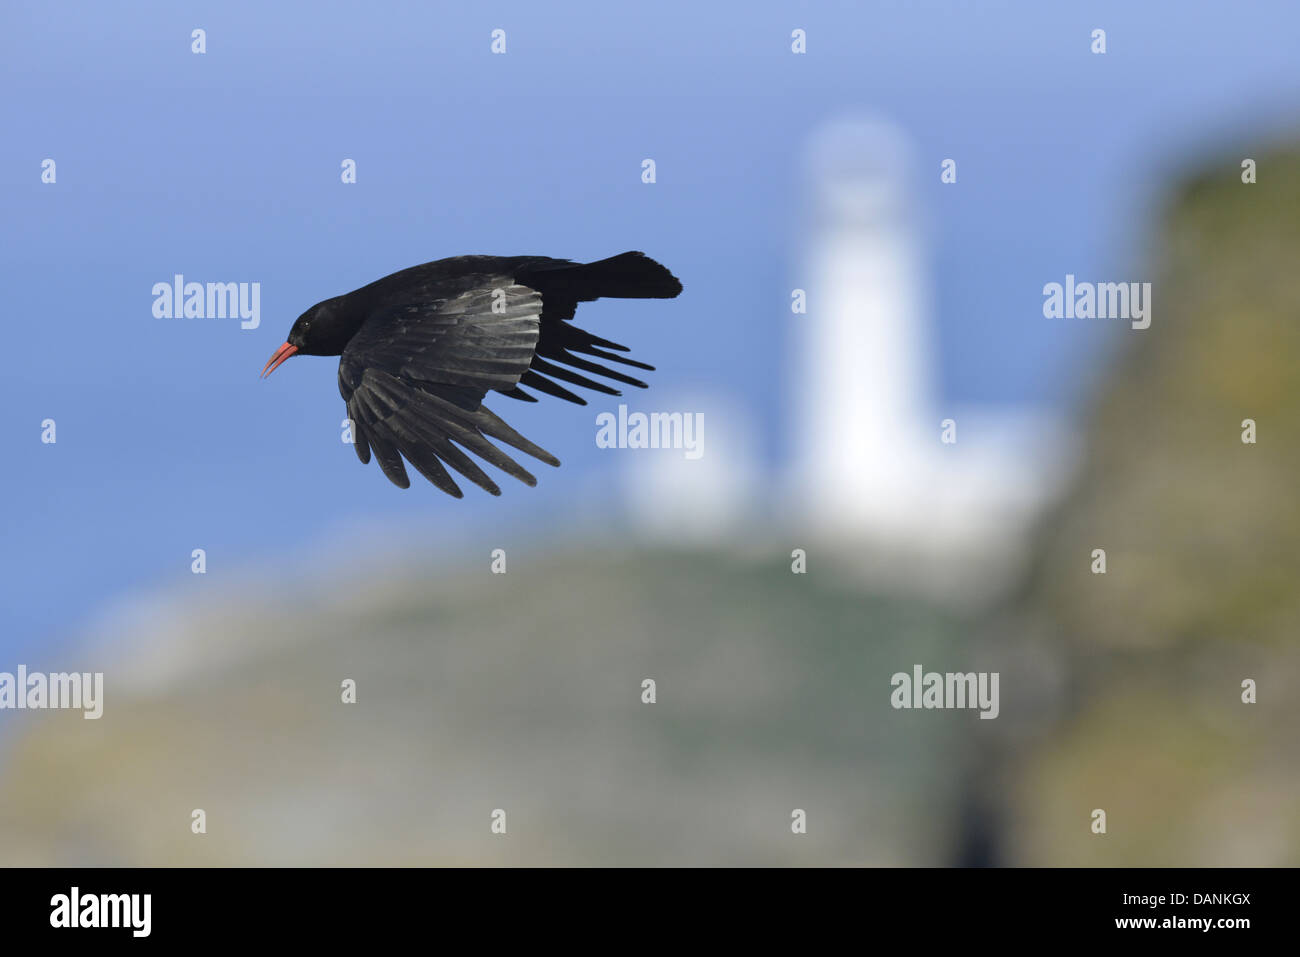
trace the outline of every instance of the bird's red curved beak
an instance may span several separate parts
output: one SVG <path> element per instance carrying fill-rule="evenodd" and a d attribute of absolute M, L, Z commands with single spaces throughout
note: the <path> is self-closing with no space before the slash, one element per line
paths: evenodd
<path fill-rule="evenodd" d="M 298 348 L 285 341 L 275 352 L 268 361 L 260 377 L 264 378 L 270 374 L 286 360 L 298 352 Z"/>

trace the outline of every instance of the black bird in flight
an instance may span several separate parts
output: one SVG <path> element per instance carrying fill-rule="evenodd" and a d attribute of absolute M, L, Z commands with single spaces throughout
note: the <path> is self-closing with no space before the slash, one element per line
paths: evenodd
<path fill-rule="evenodd" d="M 545 257 L 459 256 L 404 269 L 349 293 L 320 302 L 302 314 L 264 368 L 264 377 L 293 355 L 340 356 L 338 385 L 352 423 L 356 454 L 367 464 L 372 450 L 384 474 L 401 489 L 410 487 L 403 457 L 440 490 L 458 498 L 464 496 L 445 465 L 495 496 L 501 490 L 465 451 L 472 453 L 532 487 L 537 480 L 486 438 L 495 438 L 552 466 L 561 464 L 554 456 L 517 433 L 481 403 L 489 390 L 530 403 L 538 400 L 522 386 L 585 406 L 586 402 L 559 381 L 616 396 L 621 392 L 582 373 L 644 388 L 646 383 L 584 356 L 651 371 L 654 367 L 622 355 L 628 348 L 593 335 L 570 324 L 578 304 L 602 298 L 675 298 L 683 286 L 666 268 L 639 252 L 630 252 L 587 264 Z"/>

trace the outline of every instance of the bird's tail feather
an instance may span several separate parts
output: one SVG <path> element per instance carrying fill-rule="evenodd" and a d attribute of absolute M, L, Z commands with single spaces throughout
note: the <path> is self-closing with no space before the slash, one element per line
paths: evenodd
<path fill-rule="evenodd" d="M 682 292 L 682 284 L 666 267 L 638 251 L 632 251 L 590 263 L 548 263 L 535 267 L 519 277 L 521 281 L 542 291 L 543 301 L 576 303 L 592 301 L 601 297 L 622 298 L 674 298 Z M 554 318 L 573 318 L 571 307 L 567 315 L 558 315 Z"/>
<path fill-rule="evenodd" d="M 633 251 L 579 266 L 574 272 L 579 281 L 586 285 L 590 297 L 638 298 L 674 298 L 682 292 L 681 282 L 664 266 L 641 252 Z"/>

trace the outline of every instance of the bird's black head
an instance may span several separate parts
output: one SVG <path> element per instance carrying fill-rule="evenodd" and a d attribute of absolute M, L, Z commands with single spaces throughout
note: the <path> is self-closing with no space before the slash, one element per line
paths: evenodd
<path fill-rule="evenodd" d="M 297 354 L 323 356 L 340 355 L 355 332 L 359 324 L 346 315 L 341 306 L 341 296 L 317 304 L 302 313 L 294 323 L 285 343 L 273 354 L 263 371 L 264 378 L 290 357 Z"/>

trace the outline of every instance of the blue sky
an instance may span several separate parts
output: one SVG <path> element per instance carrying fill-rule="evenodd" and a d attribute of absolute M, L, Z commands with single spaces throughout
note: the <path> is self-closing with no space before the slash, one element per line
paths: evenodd
<path fill-rule="evenodd" d="M 1248 144 L 1295 128 L 1300 97 L 1300 10 L 1293 4 L 896 2 L 696 4 L 5 4 L 0 23 L 5 149 L 0 154 L 8 349 L 0 425 L 6 440 L 0 652 L 27 653 L 57 645 L 107 602 L 127 593 L 189 582 L 189 549 L 207 547 L 213 575 L 367 523 L 466 521 L 487 511 L 555 500 L 609 467 L 592 441 L 588 413 L 557 404 L 496 403 L 516 427 L 565 460 L 565 472 L 542 475 L 548 493 L 508 487 L 509 505 L 476 494 L 458 503 L 424 487 L 401 493 L 339 443 L 334 360 L 294 359 L 264 383 L 256 373 L 305 307 L 411 264 L 461 253 L 535 253 L 587 260 L 639 248 L 670 265 L 687 288 L 677 303 L 600 303 L 583 309 L 583 324 L 659 366 L 654 387 L 723 393 L 767 426 L 765 456 L 779 458 L 792 260 L 798 248 L 800 148 L 813 128 L 846 112 L 875 111 L 899 123 L 916 142 L 920 210 L 930 245 L 942 391 L 951 398 L 1069 406 L 1105 348 L 1105 326 L 1055 323 L 1041 317 L 1041 286 L 1068 273 L 1139 279 L 1151 208 L 1176 171 L 1206 155 L 1225 157 L 1227 176 Z M 155 320 L 150 288 L 179 272 L 196 281 L 260 281 L 262 327 L 245 332 L 232 320 Z M 959 160 L 958 186 L 939 184 L 941 158 Z M 1092 28 L 1107 29 L 1109 53 L 1089 53 Z M 358 184 L 339 183 L 342 158 L 358 161 Z M 42 419 L 58 421 L 58 445 L 39 443 Z M 808 55 L 788 52 L 793 28 L 807 30 Z M 489 53 L 491 30 L 506 29 L 507 55 Z M 192 28 L 207 30 L 207 54 L 190 53 Z M 58 184 L 40 183 L 40 162 L 56 159 Z M 642 158 L 656 159 L 658 183 L 640 183 Z"/>

